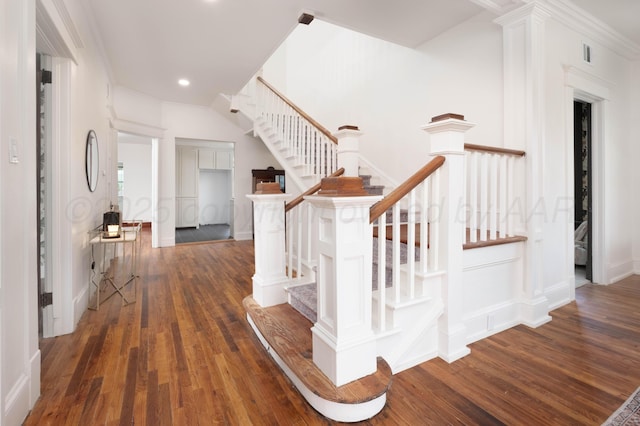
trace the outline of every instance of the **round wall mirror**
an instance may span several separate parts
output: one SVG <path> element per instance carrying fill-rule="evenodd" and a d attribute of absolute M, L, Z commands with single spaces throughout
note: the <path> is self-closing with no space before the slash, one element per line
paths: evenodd
<path fill-rule="evenodd" d="M 96 189 L 99 175 L 99 154 L 97 137 L 94 130 L 90 130 L 87 136 L 86 143 L 86 176 L 89 189 L 92 193 Z"/>

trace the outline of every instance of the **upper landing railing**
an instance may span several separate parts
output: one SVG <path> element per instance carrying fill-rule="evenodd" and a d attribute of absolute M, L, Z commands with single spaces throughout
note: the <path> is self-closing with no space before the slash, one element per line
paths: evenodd
<path fill-rule="evenodd" d="M 518 209 L 517 187 L 519 178 L 516 174 L 521 165 L 519 164 L 525 155 L 525 151 L 470 144 L 465 144 L 466 172 L 466 226 L 468 230 L 464 243 L 469 246 L 515 237 L 515 213 Z"/>
<path fill-rule="evenodd" d="M 256 91 L 258 100 L 256 108 L 256 116 L 266 121 L 276 134 L 280 142 L 279 148 L 284 151 L 286 157 L 295 159 L 296 167 L 300 168 L 303 176 L 314 176 L 315 182 L 334 173 L 338 169 L 337 148 L 337 138 L 329 131 L 306 113 L 262 78 L 257 76 Z"/>

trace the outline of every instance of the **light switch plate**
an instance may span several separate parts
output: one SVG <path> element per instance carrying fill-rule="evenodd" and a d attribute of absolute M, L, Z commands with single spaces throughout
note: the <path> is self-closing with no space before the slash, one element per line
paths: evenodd
<path fill-rule="evenodd" d="M 15 164 L 19 163 L 17 141 L 14 137 L 10 139 L 9 152 L 9 162 L 13 164 Z"/>

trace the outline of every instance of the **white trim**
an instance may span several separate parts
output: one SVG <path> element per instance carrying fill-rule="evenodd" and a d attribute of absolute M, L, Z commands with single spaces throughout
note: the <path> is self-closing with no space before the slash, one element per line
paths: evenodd
<path fill-rule="evenodd" d="M 63 0 L 52 0 L 65 27 L 70 36 L 73 41 L 76 48 L 80 49 L 84 47 L 84 45 L 77 29 L 69 13 Z"/>
<path fill-rule="evenodd" d="M 568 0 L 546 0 L 545 6 L 551 13 L 554 19 L 569 28 L 593 40 L 629 60 L 636 60 L 640 59 L 640 46 L 600 20 L 585 11 Z"/>
<path fill-rule="evenodd" d="M 9 389 L 3 402 L 3 406 L 4 410 L 2 414 L 2 421 L 10 425 L 17 424 L 22 424 L 26 415 L 31 407 L 29 404 L 31 383 L 33 378 L 26 374 L 19 375 L 11 389 Z"/>
<path fill-rule="evenodd" d="M 132 121 L 115 118 L 112 118 L 109 123 L 111 127 L 117 131 L 152 138 L 156 138 L 160 139 L 164 138 L 166 129 L 159 127 Z M 115 113 L 112 109 L 111 112 L 112 117 L 115 117 Z"/>
<path fill-rule="evenodd" d="M 151 205 L 152 213 L 151 231 L 152 237 L 152 248 L 171 246 L 175 246 L 175 235 L 171 238 L 166 238 L 160 241 L 160 225 L 158 216 L 159 202 L 159 181 L 160 151 L 159 140 L 164 138 L 166 129 L 132 121 L 113 118 L 109 121 L 111 129 L 120 132 L 128 133 L 151 138 L 152 154 L 151 162 L 152 184 Z M 116 136 L 115 151 L 116 160 L 117 158 L 117 147 L 118 141 Z M 115 117 L 115 111 L 111 109 L 112 117 Z"/>
<path fill-rule="evenodd" d="M 151 162 L 151 191 L 152 213 L 151 226 L 152 248 L 156 248 L 160 247 L 159 238 L 159 230 L 158 209 L 157 209 L 159 197 L 159 139 L 154 137 L 151 142 L 152 157 Z"/>
<path fill-rule="evenodd" d="M 592 282 L 600 284 L 606 284 L 610 283 L 604 263 L 606 258 L 605 238 L 606 232 L 604 213 L 606 198 L 604 178 L 605 174 L 605 147 L 607 138 L 606 127 L 608 110 L 607 105 L 610 91 L 609 86 L 604 80 L 571 66 L 566 66 L 565 71 L 565 84 L 567 88 L 565 104 L 566 112 L 565 124 L 566 130 L 567 170 L 569 174 L 566 191 L 568 195 L 574 194 L 573 113 L 573 100 L 579 100 L 592 103 L 592 157 L 591 161 L 592 175 Z M 575 281 L 574 256 L 574 243 L 573 226 L 570 226 L 567 235 L 567 243 L 569 266 L 567 276 Z M 572 225 L 574 220 L 574 213 L 570 211 L 569 218 Z M 571 299 L 575 299 L 575 287 L 570 290 L 572 294 Z"/>
<path fill-rule="evenodd" d="M 52 155 L 51 186 L 52 208 L 50 213 L 51 217 L 51 255 L 49 260 L 52 266 L 51 281 L 53 297 L 53 336 L 66 334 L 73 331 L 75 324 L 72 296 L 72 281 L 71 277 L 72 259 L 71 235 L 72 235 L 71 221 L 67 216 L 70 204 L 70 171 L 69 156 L 71 139 L 71 81 L 72 65 L 70 60 L 62 58 L 52 58 L 52 126 L 51 139 Z"/>
<path fill-rule="evenodd" d="M 39 42 L 46 42 L 48 48 L 53 49 L 49 52 L 49 55 L 70 58 L 77 64 L 77 48 L 75 43 L 57 6 L 53 4 L 53 0 L 37 0 L 36 11 L 36 31 Z"/>
<path fill-rule="evenodd" d="M 44 120 L 45 135 L 43 140 L 44 146 L 40 148 L 45 150 L 45 196 L 44 202 L 45 214 L 44 220 L 45 244 L 44 250 L 45 256 L 43 291 L 53 293 L 52 279 L 54 267 L 59 267 L 59 265 L 55 265 L 51 258 L 55 251 L 53 233 L 56 228 L 53 221 L 54 217 L 52 205 L 55 199 L 53 195 L 53 174 L 54 166 L 53 157 L 56 153 L 52 144 L 52 132 L 53 119 L 52 96 L 53 90 L 52 85 L 44 85 L 45 98 L 44 103 L 41 107 L 45 107 Z M 42 336 L 46 338 L 54 336 L 54 313 L 53 304 L 42 308 Z M 51 70 L 52 66 L 52 58 L 47 55 L 41 55 L 41 69 Z M 41 128 L 36 128 L 36 132 L 40 133 Z M 40 92 L 36 95 L 40 96 Z M 42 261 L 38 258 L 38 262 Z"/>

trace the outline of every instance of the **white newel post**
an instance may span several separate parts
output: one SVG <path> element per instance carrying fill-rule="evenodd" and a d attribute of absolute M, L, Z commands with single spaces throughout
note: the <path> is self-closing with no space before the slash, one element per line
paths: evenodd
<path fill-rule="evenodd" d="M 338 168 L 345 168 L 344 177 L 355 177 L 359 175 L 359 137 L 363 134 L 359 130 L 357 126 L 345 125 L 340 127 L 334 135 L 338 140 L 338 145 L 337 149 L 338 157 Z"/>
<path fill-rule="evenodd" d="M 440 239 L 438 243 L 441 265 L 446 272 L 442 282 L 442 295 L 444 306 L 444 313 L 439 322 L 439 356 L 448 362 L 452 362 L 468 354 L 470 350 L 466 345 L 467 331 L 463 321 L 464 290 L 463 285 L 463 242 L 465 237 L 464 192 L 465 183 L 464 148 L 465 132 L 475 125 L 465 121 L 463 115 L 453 114 L 445 114 L 434 118 L 429 124 L 422 128 L 430 134 L 431 156 L 441 155 L 447 158 L 441 169 L 440 180 L 440 192 L 441 196 L 438 215 L 440 223 Z"/>
<path fill-rule="evenodd" d="M 288 281 L 286 274 L 285 241 L 285 202 L 291 196 L 280 191 L 279 183 L 262 183 L 257 185 L 257 192 L 246 196 L 253 201 L 254 224 L 255 272 L 252 279 L 253 283 L 253 298 L 261 306 L 265 307 L 285 303 L 287 298 L 284 288 Z"/>
<path fill-rule="evenodd" d="M 374 373 L 377 368 L 377 355 L 376 342 L 371 323 L 372 297 L 372 226 L 369 222 L 369 209 L 382 196 L 369 196 L 362 187 L 362 179 L 358 177 L 323 178 L 322 187 L 318 195 L 304 197 L 315 207 L 318 220 L 317 322 L 312 328 L 313 361 L 335 385 L 339 386 Z"/>

